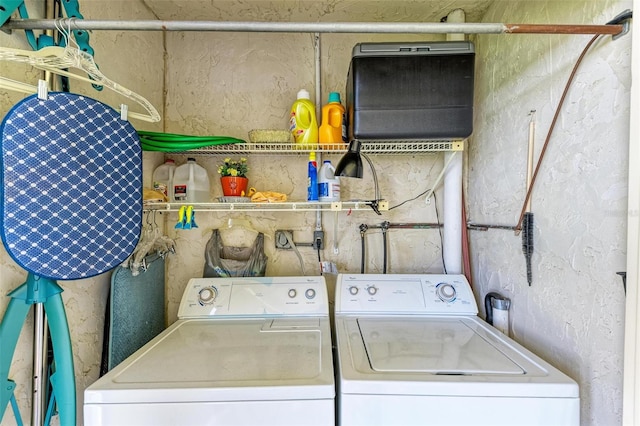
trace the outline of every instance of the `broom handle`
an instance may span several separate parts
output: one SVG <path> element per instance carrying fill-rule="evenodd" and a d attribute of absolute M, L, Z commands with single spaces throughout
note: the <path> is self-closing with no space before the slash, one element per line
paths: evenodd
<path fill-rule="evenodd" d="M 527 166 L 527 184 L 526 189 L 529 190 L 531 184 L 533 172 L 533 157 L 534 151 L 535 129 L 535 110 L 531 110 L 530 114 L 531 118 L 529 125 L 528 151 Z M 526 211 L 529 212 L 531 211 L 531 198 L 529 197 L 526 207 Z"/>

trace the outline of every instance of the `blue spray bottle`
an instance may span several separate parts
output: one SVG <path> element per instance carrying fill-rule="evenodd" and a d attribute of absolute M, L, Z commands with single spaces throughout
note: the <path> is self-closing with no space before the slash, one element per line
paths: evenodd
<path fill-rule="evenodd" d="M 316 153 L 312 151 L 309 156 L 308 169 L 308 196 L 307 201 L 319 201 L 318 182 L 318 169 L 316 159 Z"/>

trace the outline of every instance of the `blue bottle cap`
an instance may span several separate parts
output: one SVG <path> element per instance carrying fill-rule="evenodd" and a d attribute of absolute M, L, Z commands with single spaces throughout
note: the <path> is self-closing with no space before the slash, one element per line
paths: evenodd
<path fill-rule="evenodd" d="M 340 95 L 338 92 L 330 92 L 328 99 L 328 103 L 339 103 L 341 102 Z"/>

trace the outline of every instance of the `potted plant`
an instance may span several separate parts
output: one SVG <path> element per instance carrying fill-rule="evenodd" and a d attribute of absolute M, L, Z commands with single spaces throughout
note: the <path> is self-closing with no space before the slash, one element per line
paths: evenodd
<path fill-rule="evenodd" d="M 246 193 L 248 185 L 248 178 L 245 176 L 248 171 L 247 159 L 245 158 L 235 159 L 225 158 L 223 163 L 218 168 L 218 172 L 221 177 L 221 183 L 224 196 L 244 196 Z"/>

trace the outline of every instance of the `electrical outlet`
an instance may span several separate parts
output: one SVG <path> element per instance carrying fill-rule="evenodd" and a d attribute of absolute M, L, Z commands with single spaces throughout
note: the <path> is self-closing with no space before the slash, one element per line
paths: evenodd
<path fill-rule="evenodd" d="M 322 231 L 314 231 L 314 235 L 313 248 L 323 250 L 324 248 L 324 232 Z"/>
<path fill-rule="evenodd" d="M 288 250 L 292 249 L 291 243 L 288 237 L 293 235 L 293 231 L 289 230 L 275 230 L 275 249 L 283 249 Z"/>

